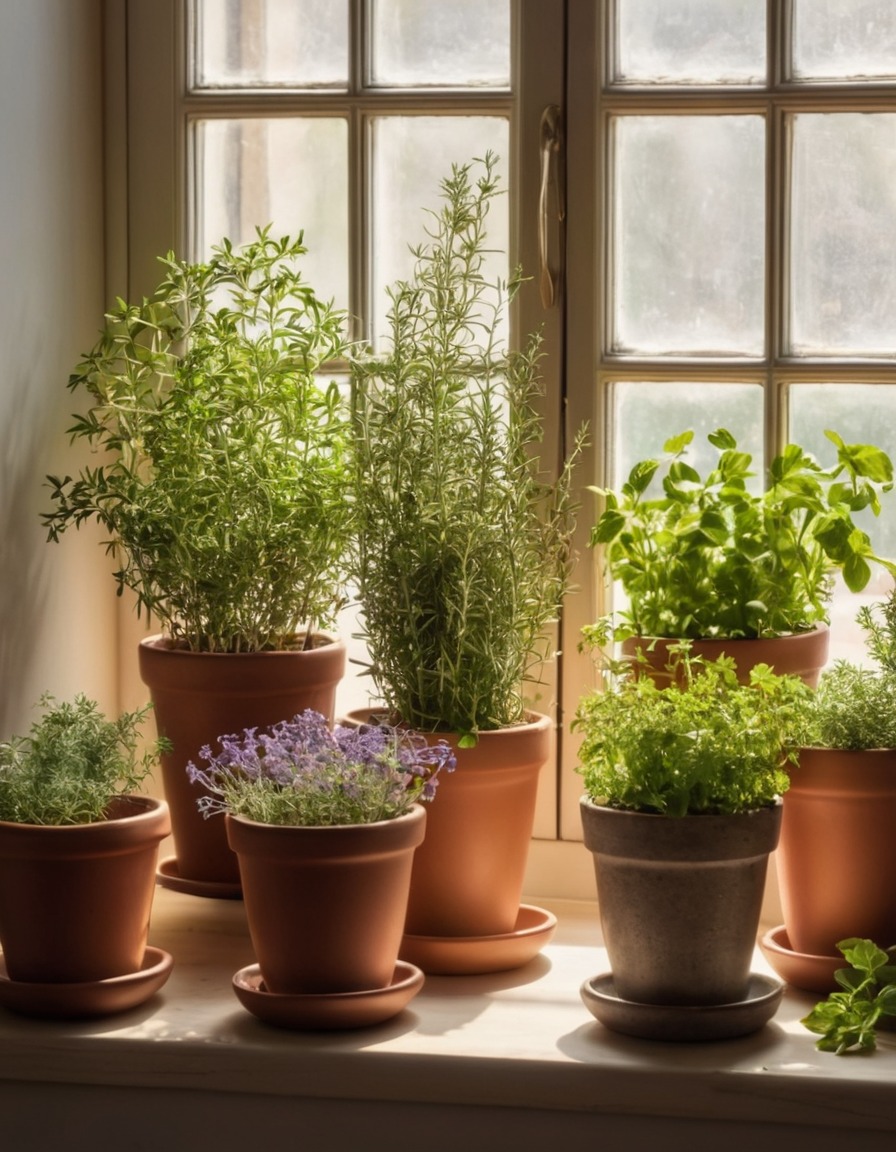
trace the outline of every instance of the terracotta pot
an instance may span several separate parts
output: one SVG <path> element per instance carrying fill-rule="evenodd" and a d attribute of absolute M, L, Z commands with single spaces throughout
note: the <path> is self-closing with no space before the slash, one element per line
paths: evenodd
<path fill-rule="evenodd" d="M 791 784 L 785 795 L 781 839 L 776 859 L 782 908 L 788 940 L 794 952 L 818 956 L 837 956 L 837 942 L 850 937 L 869 938 L 887 948 L 896 942 L 896 750 L 850 751 L 812 748 L 800 750 L 799 764 L 788 768 Z"/>
<path fill-rule="evenodd" d="M 140 970 L 146 948 L 159 842 L 170 833 L 169 807 L 163 800 L 129 795 L 114 802 L 107 821 L 71 826 L 43 826 L 0 822 L 0 936 L 7 973 L 13 981 L 69 983 L 93 982 L 132 974 Z"/>
<path fill-rule="evenodd" d="M 798 675 L 811 687 L 816 687 L 820 672 L 827 662 L 830 635 L 828 626 L 820 626 L 812 631 L 765 639 L 704 639 L 692 641 L 692 655 L 714 660 L 724 653 L 735 660 L 739 681 L 748 682 L 751 668 L 765 662 L 777 673 Z M 668 647 L 680 641 L 669 638 L 629 637 L 621 645 L 623 655 L 632 656 L 640 649 L 646 658 L 650 675 L 660 684 L 670 680 Z"/>
<path fill-rule="evenodd" d="M 430 739 L 447 739 L 456 753 L 457 765 L 453 773 L 441 773 L 435 799 L 429 807 L 426 839 L 415 856 L 407 918 L 407 933 L 418 937 L 480 937 L 512 933 L 518 917 L 534 819 L 539 775 L 551 752 L 551 719 L 531 712 L 525 724 L 481 733 L 475 748 L 458 748 L 456 735 L 436 733 Z M 351 712 L 351 722 L 370 722 L 371 711 Z"/>
<path fill-rule="evenodd" d="M 602 930 L 617 993 L 623 999 L 641 1004 L 686 1005 L 719 1005 L 741 1001 L 747 994 L 770 852 L 776 847 L 781 823 L 782 804 L 742 814 L 674 817 L 617 810 L 596 805 L 583 797 L 581 807 L 585 846 L 593 853 Z"/>
<path fill-rule="evenodd" d="M 199 763 L 199 750 L 207 745 L 217 752 L 217 738 L 251 727 L 265 727 L 290 718 L 310 707 L 333 721 L 336 688 L 345 671 L 345 644 L 321 633 L 314 648 L 307 651 L 291 650 L 244 654 L 199 653 L 177 648 L 158 635 L 144 640 L 139 645 L 139 674 L 150 690 L 158 732 L 172 741 L 172 752 L 161 757 L 164 792 L 170 805 L 179 886 L 204 894 L 205 886 L 234 885 L 238 893 L 239 871 L 236 859 L 229 849 L 223 820 L 203 819 L 195 804 L 204 789 L 189 782 L 185 769 L 190 761 Z"/>
<path fill-rule="evenodd" d="M 288 827 L 262 824 L 228 814 L 225 818 L 228 841 L 238 857 L 250 935 L 267 991 L 302 995 L 366 991 L 388 987 L 393 977 L 403 932 L 414 852 L 425 836 L 426 810 L 416 804 L 407 815 L 371 824 L 325 827 Z"/>

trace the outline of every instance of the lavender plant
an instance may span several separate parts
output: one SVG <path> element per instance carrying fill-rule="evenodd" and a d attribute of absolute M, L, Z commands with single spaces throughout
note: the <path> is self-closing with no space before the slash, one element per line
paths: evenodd
<path fill-rule="evenodd" d="M 205 818 L 227 812 L 261 823 L 296 826 L 326 826 L 371 823 L 395 818 L 408 811 L 414 802 L 433 800 L 441 771 L 452 771 L 457 760 L 446 741 L 429 744 L 421 734 L 381 725 L 337 726 L 330 730 L 325 717 L 311 709 L 260 732 L 254 728 L 219 738 L 220 751 L 214 754 L 208 745 L 199 754 L 207 766 L 203 769 L 191 762 L 187 769 L 190 780 L 203 786 L 209 793 L 196 801 Z"/>

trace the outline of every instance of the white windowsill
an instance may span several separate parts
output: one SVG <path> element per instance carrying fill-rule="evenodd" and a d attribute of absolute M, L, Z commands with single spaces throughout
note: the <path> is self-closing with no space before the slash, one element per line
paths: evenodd
<path fill-rule="evenodd" d="M 380 1122 L 409 1134 L 426 1118 L 429 1152 L 466 1133 L 477 1149 L 476 1133 L 497 1116 L 520 1127 L 517 1147 L 541 1147 L 544 1131 L 563 1138 L 574 1133 L 648 1135 L 659 1122 L 668 1148 L 702 1145 L 694 1134 L 705 1133 L 708 1148 L 724 1137 L 730 1149 L 751 1144 L 759 1131 L 782 1134 L 813 1128 L 816 1149 L 838 1148 L 851 1129 L 852 1148 L 892 1147 L 896 1137 L 896 1034 L 884 1035 L 874 1056 L 844 1058 L 816 1052 L 812 1037 L 797 1021 L 818 997 L 789 990 L 772 1024 L 753 1036 L 722 1043 L 688 1045 L 655 1043 L 612 1034 L 592 1019 L 579 996 L 580 983 L 607 968 L 593 903 L 543 900 L 560 918 L 556 935 L 541 956 L 519 971 L 463 978 L 432 977 L 404 1013 L 380 1027 L 344 1033 L 294 1033 L 265 1027 L 241 1007 L 229 986 L 232 973 L 253 960 L 242 903 L 204 900 L 158 889 L 150 940 L 176 958 L 171 980 L 151 1002 L 124 1015 L 91 1022 L 36 1022 L 0 1011 L 0 1106 L 6 1137 L 31 1131 L 36 1115 L 56 1115 L 72 1151 L 95 1146 L 98 1101 L 106 1119 L 148 1098 L 152 1105 L 141 1124 L 146 1142 L 113 1146 L 148 1148 L 153 1124 L 167 1124 L 167 1150 L 191 1146 L 186 1133 L 202 1115 L 203 1130 L 219 1151 L 236 1146 L 237 1129 L 245 1128 L 265 1147 L 264 1123 L 319 1123 L 329 1136 L 306 1147 L 355 1149 L 358 1131 L 366 1131 L 365 1148 L 390 1147 Z M 12 1140 L 17 1152 L 58 1146 Z M 756 969 L 770 971 L 757 950 Z"/>

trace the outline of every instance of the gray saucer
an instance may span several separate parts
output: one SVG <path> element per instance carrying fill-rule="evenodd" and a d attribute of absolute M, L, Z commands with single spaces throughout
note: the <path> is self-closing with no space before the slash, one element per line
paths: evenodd
<path fill-rule="evenodd" d="M 643 1004 L 622 999 L 616 994 L 611 973 L 604 973 L 584 982 L 580 990 L 583 1001 L 594 1017 L 607 1028 L 617 1032 L 648 1039 L 668 1041 L 710 1041 L 738 1037 L 757 1031 L 769 1021 L 776 1011 L 784 990 L 783 983 L 769 976 L 755 973 L 751 974 L 747 997 L 743 1000 L 727 1004 L 690 1006 Z"/>

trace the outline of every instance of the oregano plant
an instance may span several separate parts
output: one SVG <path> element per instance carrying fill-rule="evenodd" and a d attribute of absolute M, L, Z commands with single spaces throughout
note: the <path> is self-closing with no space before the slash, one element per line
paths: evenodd
<path fill-rule="evenodd" d="M 356 573 L 372 681 L 389 712 L 419 730 L 460 732 L 461 746 L 475 744 L 478 732 L 518 723 L 524 715 L 524 687 L 549 651 L 546 628 L 559 609 L 571 572 L 570 538 L 575 518 L 570 479 L 584 436 L 579 437 L 554 480 L 537 453 L 542 434 L 539 335 L 533 333 L 519 350 L 502 343 L 507 311 L 522 282 L 518 271 L 506 282 L 486 279 L 488 209 L 499 190 L 492 154 L 481 160 L 454 166 L 442 185 L 442 206 L 430 219 L 428 242 L 416 248 L 413 276 L 391 287 L 387 351 L 358 357 L 353 364 L 353 413 L 357 539 Z"/>
<path fill-rule="evenodd" d="M 621 809 L 678 817 L 689 815 L 742 812 L 772 805 L 790 784 L 784 765 L 797 759 L 792 740 L 812 692 L 798 677 L 776 675 L 766 664 L 752 668 L 748 684 L 739 684 L 734 659 L 723 656 L 714 661 L 692 656 L 688 639 L 671 648 L 669 686 L 661 687 L 630 662 L 602 658 L 603 684 L 581 698 L 571 729 L 581 734 L 579 768 L 587 797 L 595 803 Z"/>
<path fill-rule="evenodd" d="M 96 345 L 70 378 L 69 388 L 87 401 L 69 432 L 96 454 L 76 477 L 48 477 L 54 508 L 43 517 L 52 541 L 70 527 L 95 519 L 105 528 L 119 590 L 133 589 L 139 611 L 149 612 L 173 641 L 198 651 L 245 652 L 310 644 L 315 629 L 331 624 L 343 599 L 351 516 L 347 405 L 336 384 L 322 379 L 328 363 L 346 355 L 343 315 L 318 297 L 302 276 L 303 237 L 275 239 L 265 227 L 242 249 L 224 239 L 207 261 L 191 262 L 169 254 L 160 260 L 166 273 L 153 295 L 134 305 L 118 300 Z"/>
<path fill-rule="evenodd" d="M 734 435 L 720 428 L 707 438 L 715 451 L 714 465 L 703 475 L 685 458 L 694 433 L 686 431 L 664 443 L 664 459 L 646 459 L 635 464 L 620 491 L 593 488 L 605 502 L 591 533 L 591 546 L 603 548 L 608 575 L 620 583 L 628 601 L 617 635 L 710 638 L 770 637 L 809 630 L 827 619 L 833 574 L 839 570 L 851 591 L 861 591 L 869 581 L 874 562 L 896 575 L 895 563 L 876 554 L 867 533 L 855 522 L 854 515 L 866 509 L 878 516 L 881 495 L 893 487 L 893 467 L 887 454 L 872 445 L 846 444 L 835 431 L 825 432 L 837 451 L 837 463 L 827 470 L 799 445 L 791 444 L 769 464 L 766 487 L 759 492 L 749 486 L 754 474 L 751 456 L 739 450 Z"/>
<path fill-rule="evenodd" d="M 838 950 L 843 954 L 848 966 L 837 970 L 834 975 L 839 988 L 818 1004 L 801 1022 L 809 1031 L 819 1035 L 816 1048 L 840 1055 L 853 1051 L 870 1051 L 876 1047 L 877 1029 L 883 1017 L 896 1017 L 896 949 L 884 950 L 869 939 L 850 938 L 837 944 Z"/>

